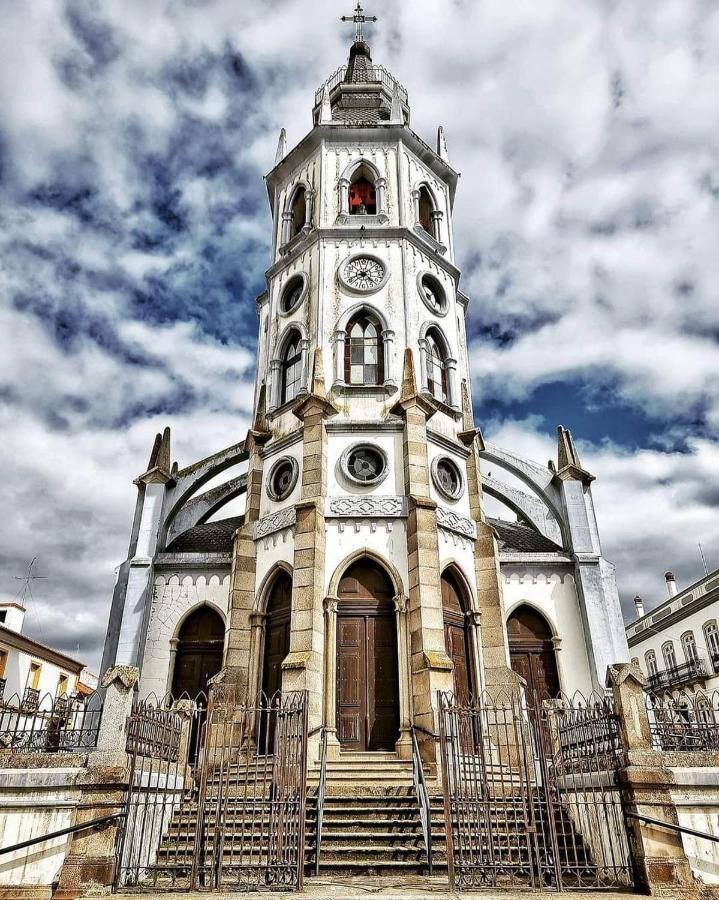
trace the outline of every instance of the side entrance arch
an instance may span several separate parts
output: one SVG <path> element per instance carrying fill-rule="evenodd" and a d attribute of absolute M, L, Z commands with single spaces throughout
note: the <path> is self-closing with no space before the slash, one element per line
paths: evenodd
<path fill-rule="evenodd" d="M 225 630 L 225 624 L 219 613 L 210 606 L 203 605 L 190 614 L 183 623 L 178 633 L 171 689 L 174 699 L 184 695 L 194 700 L 200 694 L 207 694 L 209 679 L 218 673 L 222 666 Z"/>
<path fill-rule="evenodd" d="M 441 573 L 441 589 L 446 652 L 453 663 L 453 683 L 456 702 L 464 706 L 470 702 L 475 692 L 472 658 L 472 639 L 469 628 L 466 594 L 455 574 L 450 570 Z"/>
<path fill-rule="evenodd" d="M 337 636 L 336 717 L 338 740 L 344 750 L 394 750 L 399 736 L 399 699 L 398 648 L 393 585 L 387 574 L 373 561 L 363 558 L 350 566 L 339 581 L 337 616 Z"/>
<path fill-rule="evenodd" d="M 527 684 L 527 700 L 533 705 L 544 700 L 558 697 L 560 693 L 560 682 L 551 628 L 545 617 L 537 611 L 525 605 L 521 606 L 510 615 L 507 626 L 511 664 L 513 670 L 523 677 Z"/>

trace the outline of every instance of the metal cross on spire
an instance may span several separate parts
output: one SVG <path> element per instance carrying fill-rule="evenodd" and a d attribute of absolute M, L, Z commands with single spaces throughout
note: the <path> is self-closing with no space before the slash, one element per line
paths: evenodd
<path fill-rule="evenodd" d="M 365 16 L 360 0 L 358 0 L 352 17 L 346 16 L 341 17 L 342 22 L 353 21 L 355 24 L 355 42 L 360 42 L 364 40 L 363 25 L 366 22 L 377 22 L 377 16 Z"/>

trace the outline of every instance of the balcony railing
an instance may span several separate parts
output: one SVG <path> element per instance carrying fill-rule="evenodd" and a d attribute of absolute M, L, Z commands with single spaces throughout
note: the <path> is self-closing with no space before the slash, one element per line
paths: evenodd
<path fill-rule="evenodd" d="M 402 102 L 406 104 L 408 100 L 408 92 L 401 83 L 397 81 L 391 73 L 381 65 L 374 65 L 367 71 L 366 83 L 380 83 L 387 87 L 392 94 L 396 88 Z M 344 81 L 347 71 L 347 66 L 340 66 L 317 90 L 315 96 L 315 106 L 321 102 L 325 86 L 330 93 L 338 84 Z"/>
<path fill-rule="evenodd" d="M 653 691 L 673 688 L 711 677 L 705 659 L 697 658 L 657 672 L 648 677 L 648 689 Z"/>
<path fill-rule="evenodd" d="M 714 674 L 719 674 L 719 652 L 710 652 L 710 658 L 712 669 Z"/>

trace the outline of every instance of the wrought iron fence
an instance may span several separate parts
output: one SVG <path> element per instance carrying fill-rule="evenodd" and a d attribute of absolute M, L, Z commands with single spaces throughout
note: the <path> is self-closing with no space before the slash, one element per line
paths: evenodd
<path fill-rule="evenodd" d="M 126 816 L 118 850 L 117 886 L 152 891 L 197 889 L 246 890 L 261 888 L 285 890 L 302 887 L 306 793 L 307 709 L 305 693 L 260 697 L 255 704 L 238 703 L 232 686 L 214 685 L 207 706 L 203 698 L 182 710 L 167 697 L 161 704 L 154 700 L 136 704 L 129 724 L 130 784 L 125 806 Z"/>
<path fill-rule="evenodd" d="M 29 703 L 25 694 L 22 698 L 16 694 L 4 701 L 0 707 L 0 749 L 9 749 L 19 753 L 41 752 L 84 751 L 93 749 L 97 742 L 103 706 L 102 696 L 98 693 L 85 696 L 79 695 L 41 695 L 35 690 Z"/>
<path fill-rule="evenodd" d="M 551 701 L 529 706 L 521 693 L 494 697 L 487 694 L 468 704 L 458 703 L 451 693 L 439 695 L 440 731 L 448 858 L 451 886 L 462 888 L 528 887 L 554 890 L 627 887 L 633 882 L 630 850 L 617 775 L 619 738 L 610 701 L 599 698 Z"/>
<path fill-rule="evenodd" d="M 654 749 L 669 751 L 712 751 L 719 752 L 719 692 L 715 691 L 711 693 L 699 692 L 692 694 L 681 693 L 675 696 L 646 693 L 646 705 Z"/>

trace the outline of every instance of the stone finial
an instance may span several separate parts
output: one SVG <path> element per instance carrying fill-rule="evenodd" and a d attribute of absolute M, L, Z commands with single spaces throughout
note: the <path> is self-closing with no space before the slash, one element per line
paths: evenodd
<path fill-rule="evenodd" d="M 468 447 L 478 438 L 479 442 L 479 449 L 483 450 L 485 446 L 480 429 L 475 426 L 471 401 L 469 393 L 469 386 L 466 380 L 463 380 L 461 384 L 461 404 L 463 421 L 462 422 L 463 426 L 462 430 L 458 435 L 459 439 Z"/>
<path fill-rule="evenodd" d="M 437 153 L 444 162 L 449 162 L 449 157 L 447 144 L 444 129 L 444 127 L 440 125 L 438 128 L 437 139 Z"/>
<path fill-rule="evenodd" d="M 108 669 L 102 678 L 100 683 L 102 688 L 107 688 L 114 684 L 127 691 L 133 688 L 139 679 L 139 670 L 136 666 L 116 665 Z"/>
<path fill-rule="evenodd" d="M 398 86 L 395 84 L 393 92 L 390 116 L 390 123 L 395 124 L 403 124 L 404 120 L 400 96 Z"/>
<path fill-rule="evenodd" d="M 171 480 L 173 468 L 171 462 L 171 429 L 167 426 L 161 434 L 157 434 L 154 441 L 148 464 L 147 471 L 137 478 L 135 483 L 165 483 Z"/>
<path fill-rule="evenodd" d="M 266 418 L 266 383 L 262 382 L 258 396 L 254 423 L 253 424 L 253 431 L 257 433 L 266 433 L 269 431 Z"/>
<path fill-rule="evenodd" d="M 332 112 L 328 88 L 326 84 L 324 85 L 322 97 L 319 120 L 320 124 L 328 124 L 332 122 Z"/>
<path fill-rule="evenodd" d="M 557 427 L 558 443 L 558 454 L 557 477 L 563 480 L 578 480 L 588 484 L 595 478 L 587 470 L 583 469 L 570 431 L 561 425 Z"/>
<path fill-rule="evenodd" d="M 287 149 L 286 129 L 283 127 L 280 132 L 275 159 L 275 165 L 279 164 L 283 160 L 286 155 Z"/>
<path fill-rule="evenodd" d="M 311 388 L 311 393 L 319 397 L 326 397 L 326 393 L 323 360 L 322 351 L 319 347 L 315 349 L 313 361 L 313 370 Z"/>
<path fill-rule="evenodd" d="M 608 667 L 607 671 L 605 684 L 607 688 L 611 688 L 615 686 L 621 686 L 628 682 L 633 682 L 641 691 L 648 681 L 638 665 L 634 663 L 618 663 Z"/>
<path fill-rule="evenodd" d="M 409 347 L 405 349 L 403 364 L 403 370 L 400 397 L 400 402 L 410 399 L 416 395 L 417 391 L 414 362 L 413 351 Z"/>

